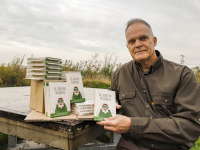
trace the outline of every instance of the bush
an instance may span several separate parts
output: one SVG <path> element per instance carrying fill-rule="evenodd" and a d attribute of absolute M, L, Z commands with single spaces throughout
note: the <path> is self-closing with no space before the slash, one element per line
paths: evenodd
<path fill-rule="evenodd" d="M 197 72 L 195 75 L 200 85 L 200 72 Z"/>
<path fill-rule="evenodd" d="M 104 61 L 99 61 L 98 59 L 99 55 L 97 53 L 94 55 L 92 55 L 91 59 L 85 60 L 87 61 L 82 61 L 75 63 L 74 64 L 72 60 L 65 60 L 65 62 L 63 65 L 63 71 L 78 71 L 83 72 L 85 78 L 91 78 L 95 79 L 96 77 L 103 76 L 107 78 L 111 79 L 112 74 L 114 71 L 116 69 L 121 66 L 121 63 L 117 64 L 116 61 L 117 61 L 117 57 L 115 55 L 114 61 L 113 58 L 114 54 L 110 55 L 106 54 L 105 57 Z"/>
<path fill-rule="evenodd" d="M 24 66 L 22 66 L 22 64 L 24 60 L 25 55 L 21 57 L 18 56 L 20 55 L 16 55 L 12 61 L 10 63 L 6 64 L 1 64 L 0 69 L 0 87 L 7 87 L 22 86 L 26 86 L 30 85 L 30 80 L 26 80 L 25 78 L 26 74 L 26 67 Z"/>

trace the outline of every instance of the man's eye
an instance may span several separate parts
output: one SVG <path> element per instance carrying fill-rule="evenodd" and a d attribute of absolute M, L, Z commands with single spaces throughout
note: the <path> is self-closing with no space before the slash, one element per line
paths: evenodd
<path fill-rule="evenodd" d="M 141 37 L 140 40 L 146 40 L 148 38 L 146 37 Z"/>
<path fill-rule="evenodd" d="M 129 44 L 134 44 L 135 42 L 136 41 L 133 40 L 129 41 L 128 45 Z"/>

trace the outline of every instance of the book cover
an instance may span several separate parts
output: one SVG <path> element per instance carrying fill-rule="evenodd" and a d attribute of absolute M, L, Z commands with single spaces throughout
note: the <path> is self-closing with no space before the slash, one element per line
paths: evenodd
<path fill-rule="evenodd" d="M 48 116 L 52 118 L 55 117 L 70 115 L 71 114 L 70 101 L 69 90 L 66 82 L 44 82 L 44 88 L 45 106 L 45 112 L 46 116 Z"/>
<path fill-rule="evenodd" d="M 58 58 L 48 57 L 33 57 L 31 58 L 27 58 L 27 60 L 38 61 L 54 61 L 59 62 L 62 60 Z"/>
<path fill-rule="evenodd" d="M 85 98 L 83 86 L 82 77 L 80 73 L 66 73 L 66 80 L 69 88 L 70 96 L 70 102 L 73 103 L 77 103 L 84 102 L 85 100 Z"/>
<path fill-rule="evenodd" d="M 95 97 L 94 114 L 94 120 L 97 121 L 102 121 L 105 119 L 103 118 L 108 118 L 116 115 L 116 106 L 115 97 L 115 93 L 114 91 L 110 91 L 106 89 L 96 89 L 95 92 Z"/>

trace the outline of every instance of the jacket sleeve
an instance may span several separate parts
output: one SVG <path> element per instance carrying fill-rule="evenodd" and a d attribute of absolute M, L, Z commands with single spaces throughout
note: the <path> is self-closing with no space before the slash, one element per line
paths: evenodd
<path fill-rule="evenodd" d="M 161 141 L 162 142 L 175 144 L 182 143 L 188 143 L 196 141 L 200 135 L 200 88 L 195 76 L 193 72 L 186 68 L 183 70 L 179 85 L 178 86 L 174 100 L 174 105 L 176 113 L 170 115 L 169 117 L 165 118 L 138 117 L 131 117 L 131 131 L 130 136 L 133 138 L 145 138 L 153 140 Z"/>

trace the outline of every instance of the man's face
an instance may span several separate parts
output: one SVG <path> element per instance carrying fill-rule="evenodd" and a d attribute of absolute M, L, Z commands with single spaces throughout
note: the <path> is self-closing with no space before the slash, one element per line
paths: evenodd
<path fill-rule="evenodd" d="M 157 58 L 154 48 L 156 46 L 157 42 L 157 41 L 156 37 L 153 37 L 153 35 L 149 27 L 142 23 L 133 23 L 135 24 L 130 25 L 126 32 L 127 48 L 128 48 L 131 55 L 134 60 L 139 63 L 148 62 L 152 62 L 156 60 Z"/>

